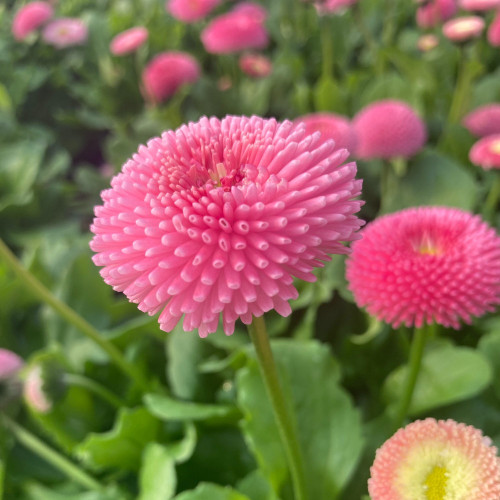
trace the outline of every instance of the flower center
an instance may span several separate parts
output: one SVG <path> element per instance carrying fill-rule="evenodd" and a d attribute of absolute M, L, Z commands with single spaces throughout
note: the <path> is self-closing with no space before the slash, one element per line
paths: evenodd
<path fill-rule="evenodd" d="M 416 250 L 422 255 L 441 255 L 442 251 L 429 235 L 424 235 L 421 240 L 418 244 Z"/>
<path fill-rule="evenodd" d="M 447 469 L 443 467 L 439 466 L 435 466 L 427 477 L 425 481 L 424 486 L 426 490 L 426 498 L 429 500 L 444 500 L 446 492 L 446 485 L 448 480 Z"/>
<path fill-rule="evenodd" d="M 498 140 L 493 141 L 490 146 L 490 151 L 495 154 L 499 154 L 500 156 L 500 139 L 496 139 Z"/>
<path fill-rule="evenodd" d="M 226 167 L 223 163 L 217 163 L 213 169 L 209 170 L 209 175 L 216 187 L 222 187 L 226 191 L 230 191 L 230 187 L 241 181 L 243 177 L 239 171 L 237 170 L 229 174 L 228 173 Z"/>

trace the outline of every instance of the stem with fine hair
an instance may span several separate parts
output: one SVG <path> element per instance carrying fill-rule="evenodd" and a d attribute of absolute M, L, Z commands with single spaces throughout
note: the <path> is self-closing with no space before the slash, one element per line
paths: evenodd
<path fill-rule="evenodd" d="M 57 451 L 50 447 L 36 436 L 15 422 L 5 414 L 2 417 L 5 427 L 10 430 L 15 437 L 22 445 L 63 473 L 68 477 L 87 489 L 94 490 L 102 490 L 104 487 L 98 481 Z"/>
<path fill-rule="evenodd" d="M 80 387 L 88 390 L 101 398 L 112 406 L 119 409 L 119 408 L 129 406 L 105 387 L 98 383 L 82 375 L 68 373 L 64 375 L 64 380 L 67 384 Z"/>
<path fill-rule="evenodd" d="M 147 381 L 140 371 L 126 360 L 121 352 L 110 342 L 106 339 L 89 323 L 70 307 L 55 296 L 33 275 L 23 267 L 21 263 L 0 238 L 0 257 L 2 257 L 16 275 L 38 299 L 52 307 L 61 317 L 74 326 L 103 349 L 120 370 L 136 383 L 145 392 L 149 391 L 149 385 Z"/>
<path fill-rule="evenodd" d="M 319 18 L 320 26 L 320 32 L 322 51 L 322 78 L 333 78 L 333 49 L 332 30 L 332 26 L 329 16 L 323 16 Z"/>
<path fill-rule="evenodd" d="M 406 417 L 411 404 L 412 399 L 421 366 L 422 359 L 428 332 L 428 327 L 424 326 L 420 328 L 415 328 L 413 337 L 410 349 L 408 369 L 402 395 L 395 414 L 395 427 L 397 428 L 401 427 Z"/>
<path fill-rule="evenodd" d="M 295 425 L 291 415 L 289 406 L 285 400 L 279 379 L 278 372 L 271 348 L 263 317 L 254 317 L 251 325 L 248 327 L 251 339 L 255 348 L 260 369 L 271 403 L 282 443 L 284 447 L 291 474 L 296 500 L 307 500 L 303 460 Z"/>

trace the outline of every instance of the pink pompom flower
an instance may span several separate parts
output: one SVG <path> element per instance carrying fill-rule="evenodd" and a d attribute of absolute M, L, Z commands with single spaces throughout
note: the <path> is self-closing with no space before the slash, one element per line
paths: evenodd
<path fill-rule="evenodd" d="M 500 459 L 497 455 L 497 448 L 492 445 L 492 441 L 476 428 L 450 419 L 445 421 L 428 418 L 424 420 L 418 420 L 399 430 L 377 450 L 374 462 L 370 470 L 371 476 L 368 482 L 369 493 L 372 500 L 446 499 L 455 500 L 498 500 L 500 496 Z"/>
<path fill-rule="evenodd" d="M 464 42 L 480 36 L 484 30 L 485 24 L 484 20 L 478 16 L 469 16 L 465 17 L 459 17 L 446 22 L 443 26 L 442 30 L 444 35 L 450 40 L 454 42 Z"/>
<path fill-rule="evenodd" d="M 77 45 L 81 45 L 85 43 L 88 37 L 88 30 L 83 21 L 77 18 L 59 18 L 46 25 L 42 33 L 42 38 L 44 42 L 59 49 Z"/>
<path fill-rule="evenodd" d="M 268 33 L 263 23 L 265 19 L 265 12 L 261 6 L 256 6 L 249 2 L 245 2 L 243 6 L 238 6 L 230 12 L 215 18 L 203 31 L 201 35 L 201 39 L 206 51 L 211 53 L 218 54 L 232 53 L 248 49 L 260 49 L 264 48 L 268 45 L 269 41 Z"/>
<path fill-rule="evenodd" d="M 298 296 L 292 277 L 316 281 L 312 270 L 330 259 L 329 254 L 343 254 L 349 251 L 342 243 L 358 238 L 356 232 L 363 223 L 355 215 L 363 202 L 353 199 L 360 194 L 361 181 L 355 179 L 356 164 L 342 164 L 348 153 L 336 149 L 332 141 L 323 142 L 318 135 L 307 135 L 304 128 L 287 121 L 280 123 L 273 119 L 228 116 L 223 119 L 206 117 L 151 140 L 123 166 L 122 172 L 111 180 L 111 188 L 101 194 L 105 204 L 96 208 L 92 231 L 95 235 L 90 245 L 96 254 L 93 259 L 105 281 L 117 291 L 121 291 L 144 312 L 159 315 L 160 329 L 170 332 L 184 315 L 183 326 L 186 331 L 197 329 L 201 337 L 216 331 L 221 313 L 224 332 L 231 335 L 238 317 L 246 324 L 272 309 L 285 316 L 292 312 L 288 301 Z"/>
<path fill-rule="evenodd" d="M 25 39 L 28 35 L 46 23 L 53 15 L 53 8 L 48 2 L 40 1 L 35 1 L 30 3 L 29 3 L 19 9 L 14 16 L 12 27 L 12 32 L 15 38 L 20 41 Z"/>
<path fill-rule="evenodd" d="M 347 149 L 350 153 L 355 150 L 357 141 L 356 135 L 353 127 L 346 117 L 332 113 L 313 113 L 296 118 L 294 122 L 297 124 L 304 123 L 307 134 L 312 134 L 316 132 L 320 132 L 322 141 L 333 140 L 337 149 Z"/>
<path fill-rule="evenodd" d="M 437 36 L 433 34 L 427 34 L 420 36 L 417 42 L 417 46 L 419 50 L 423 52 L 427 52 L 435 48 L 439 45 L 439 40 Z"/>
<path fill-rule="evenodd" d="M 151 60 L 145 68 L 142 75 L 142 80 L 144 92 L 147 99 L 156 104 L 164 101 L 171 97 L 183 85 L 196 82 L 200 76 L 200 68 L 197 61 L 188 53 L 171 51 L 159 54 Z"/>
<path fill-rule="evenodd" d="M 386 322 L 397 328 L 402 324 L 419 328 L 426 324 L 438 323 L 447 327 L 460 328 L 460 319 L 469 324 L 473 316 L 480 316 L 493 309 L 500 301 L 500 237 L 479 217 L 458 209 L 443 207 L 417 207 L 380 217 L 366 227 L 360 241 L 354 243 L 352 255 L 348 258 L 346 275 L 356 303 L 378 319 Z"/>
<path fill-rule="evenodd" d="M 474 11 L 481 12 L 495 9 L 500 7 L 500 0 L 460 0 L 460 7 L 465 10 L 470 11 Z"/>
<path fill-rule="evenodd" d="M 472 163 L 485 169 L 489 169 L 493 168 L 498 169 L 500 168 L 500 134 L 496 134 L 484 137 L 475 143 L 472 147 L 469 153 L 469 158 Z"/>
<path fill-rule="evenodd" d="M 500 9 L 499 9 L 490 25 L 488 29 L 487 36 L 489 43 L 494 47 L 500 47 Z"/>
<path fill-rule="evenodd" d="M 420 28 L 432 28 L 451 18 L 457 11 L 455 0 L 431 0 L 418 8 L 416 16 L 417 23 Z"/>
<path fill-rule="evenodd" d="M 241 70 L 246 74 L 252 77 L 257 78 L 262 78 L 268 76 L 272 71 L 272 64 L 269 58 L 261 54 L 248 53 L 240 56 L 239 61 L 239 65 Z"/>
<path fill-rule="evenodd" d="M 314 3 L 319 14 L 329 14 L 340 13 L 344 11 L 349 7 L 355 4 L 359 0 L 321 0 Z"/>
<path fill-rule="evenodd" d="M 495 103 L 491 103 L 475 109 L 464 117 L 462 123 L 474 136 L 483 137 L 494 134 L 500 134 L 500 104 Z"/>
<path fill-rule="evenodd" d="M 135 51 L 147 41 L 149 35 L 148 30 L 144 27 L 138 26 L 129 29 L 120 33 L 113 38 L 110 44 L 110 49 L 111 53 L 117 56 L 125 55 Z"/>
<path fill-rule="evenodd" d="M 353 123 L 357 138 L 357 147 L 355 153 L 357 157 L 365 159 L 380 158 L 409 157 L 418 152 L 425 144 L 427 137 L 425 124 L 411 107 L 404 102 L 393 100 L 383 100 L 372 103 L 360 111 L 353 119 Z"/>
<path fill-rule="evenodd" d="M 177 20 L 188 23 L 192 23 L 200 20 L 206 17 L 214 8 L 220 4 L 221 0 L 168 0 L 165 7 L 170 14 Z"/>

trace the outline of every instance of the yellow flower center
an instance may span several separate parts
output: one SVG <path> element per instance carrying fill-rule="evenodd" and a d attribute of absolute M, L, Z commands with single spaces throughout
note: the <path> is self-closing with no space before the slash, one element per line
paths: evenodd
<path fill-rule="evenodd" d="M 500 139 L 493 141 L 490 146 L 490 151 L 494 153 L 495 154 L 500 154 Z"/>
<path fill-rule="evenodd" d="M 446 486 L 448 479 L 447 472 L 446 468 L 439 466 L 435 466 L 427 477 L 424 484 L 426 488 L 426 496 L 427 500 L 444 500 L 446 492 Z"/>

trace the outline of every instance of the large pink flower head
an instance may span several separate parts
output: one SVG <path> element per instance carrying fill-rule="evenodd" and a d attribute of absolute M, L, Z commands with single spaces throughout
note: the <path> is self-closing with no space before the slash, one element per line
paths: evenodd
<path fill-rule="evenodd" d="M 356 303 L 378 319 L 383 320 L 397 328 L 402 324 L 419 328 L 425 324 L 438 323 L 447 327 L 460 328 L 460 319 L 469 324 L 473 316 L 480 316 L 500 303 L 500 237 L 479 217 L 458 209 L 442 207 L 418 207 L 383 216 L 370 223 L 362 233 L 362 239 L 353 245 L 353 252 L 347 262 L 346 275 Z"/>
<path fill-rule="evenodd" d="M 154 103 L 160 103 L 171 97 L 183 84 L 193 83 L 199 79 L 200 73 L 200 68 L 196 60 L 188 53 L 171 51 L 159 54 L 149 62 L 143 72 L 142 77 L 144 92 L 147 99 Z"/>
<path fill-rule="evenodd" d="M 460 0 L 460 7 L 465 10 L 470 11 L 474 11 L 481 12 L 495 9 L 500 7 L 500 0 Z"/>
<path fill-rule="evenodd" d="M 399 430 L 377 450 L 375 460 L 370 470 L 371 476 L 368 482 L 369 493 L 372 500 L 498 500 L 500 496 L 500 459 L 497 455 L 497 448 L 493 446 L 491 440 L 483 435 L 481 431 L 471 426 L 451 420 L 442 421 L 429 418 L 416 421 Z"/>
<path fill-rule="evenodd" d="M 120 33 L 113 38 L 110 44 L 110 49 L 111 53 L 117 56 L 125 55 L 135 51 L 146 42 L 149 34 L 147 28 L 140 26 L 136 26 Z"/>
<path fill-rule="evenodd" d="M 365 159 L 380 158 L 409 157 L 418 152 L 426 142 L 427 134 L 424 123 L 412 108 L 404 102 L 393 100 L 382 100 L 371 104 L 360 111 L 353 119 L 354 128 L 357 138 L 357 147 L 355 153 L 357 157 Z"/>
<path fill-rule="evenodd" d="M 315 132 L 320 132 L 323 140 L 334 140 L 337 149 L 346 149 L 351 153 L 355 150 L 357 141 L 354 129 L 349 121 L 346 117 L 332 113 L 322 113 L 313 113 L 299 117 L 293 122 L 297 124 L 304 123 L 306 129 L 306 133 L 311 134 Z"/>
<path fill-rule="evenodd" d="M 432 0 L 420 6 L 417 10 L 416 18 L 418 26 L 422 28 L 431 28 L 440 24 L 455 15 L 457 8 L 455 0 Z"/>
<path fill-rule="evenodd" d="M 265 11 L 261 6 L 255 5 L 249 2 L 244 2 L 243 4 L 235 7 L 231 12 L 222 15 L 214 19 L 203 31 L 201 35 L 201 40 L 207 52 L 219 54 L 238 52 L 247 49 L 259 49 L 264 48 L 269 44 L 269 39 L 267 31 L 264 25 L 265 17 Z"/>
<path fill-rule="evenodd" d="M 500 134 L 496 134 L 484 137 L 475 143 L 472 147 L 469 153 L 469 158 L 472 163 L 486 169 L 492 169 L 490 168 L 500 169 Z"/>
<path fill-rule="evenodd" d="M 12 27 L 12 32 L 16 40 L 23 40 L 32 32 L 41 26 L 53 16 L 53 8 L 48 2 L 40 1 L 36 1 L 29 3 L 19 9 L 14 16 Z"/>
<path fill-rule="evenodd" d="M 160 312 L 159 321 L 161 330 L 171 331 L 184 314 L 183 326 L 185 330 L 197 329 L 201 337 L 216 331 L 221 312 L 224 332 L 230 335 L 238 318 L 248 325 L 253 317 L 273 309 L 283 316 L 292 312 L 288 301 L 297 297 L 293 276 L 314 282 L 313 268 L 322 266 L 331 253 L 348 253 L 342 242 L 353 240 L 362 222 L 354 215 L 363 203 L 352 199 L 360 194 L 361 180 L 355 180 L 356 167 L 354 163 L 342 165 L 348 153 L 336 150 L 333 141 L 322 142 L 319 134 L 310 135 L 287 121 L 279 123 L 272 119 L 227 116 L 222 120 L 206 117 L 151 140 L 123 166 L 122 172 L 111 180 L 112 188 L 102 193 L 104 205 L 96 207 L 91 248 L 95 251 L 94 264 L 105 267 L 100 271 L 104 280 L 116 290 L 121 291 L 143 311 L 153 314 Z"/>
<path fill-rule="evenodd" d="M 447 21 L 443 26 L 442 30 L 445 37 L 454 42 L 464 42 L 479 37 L 483 31 L 485 26 L 485 22 L 480 16 L 467 16 L 465 17 L 460 17 Z"/>
<path fill-rule="evenodd" d="M 88 30 L 83 21 L 77 18 L 59 18 L 46 25 L 42 33 L 42 40 L 46 43 L 60 49 L 76 45 L 81 45 L 86 42 L 88 35 Z"/>
<path fill-rule="evenodd" d="M 494 47 L 500 47 L 500 8 L 496 14 L 488 29 L 487 36 L 489 43 Z"/>
<path fill-rule="evenodd" d="M 479 137 L 483 137 L 494 134 L 500 134 L 500 104 L 494 103 L 490 103 L 475 109 L 464 117 L 462 123 L 469 131 L 472 134 Z"/>
<path fill-rule="evenodd" d="M 167 11 L 176 19 L 188 23 L 196 22 L 206 17 L 216 6 L 220 4 L 221 0 L 167 0 L 166 7 Z"/>

